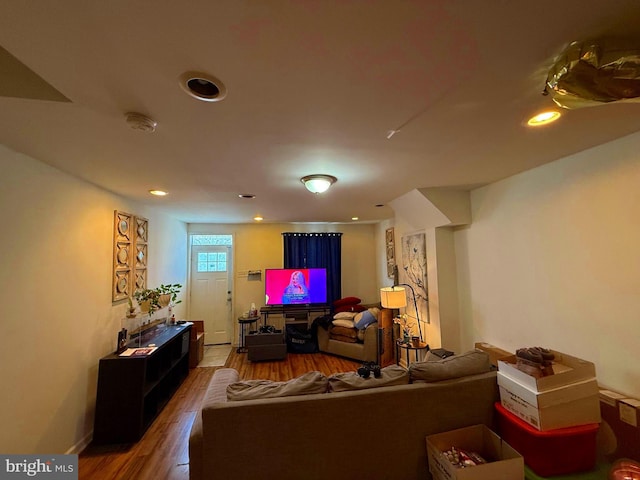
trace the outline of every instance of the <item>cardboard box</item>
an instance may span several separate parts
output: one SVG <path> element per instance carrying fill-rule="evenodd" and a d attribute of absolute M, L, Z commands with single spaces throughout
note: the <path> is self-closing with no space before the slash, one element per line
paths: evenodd
<path fill-rule="evenodd" d="M 515 355 L 498 360 L 498 369 L 500 372 L 532 390 L 540 392 L 564 386 L 573 383 L 592 379 L 596 377 L 595 370 L 595 365 L 591 362 L 552 350 L 552 352 L 555 356 L 553 363 L 554 374 L 540 378 L 536 378 L 518 369 L 516 365 L 517 360 Z"/>
<path fill-rule="evenodd" d="M 597 382 L 595 378 L 574 383 L 554 389 L 538 392 L 533 390 L 498 371 L 497 380 L 500 391 L 501 405 L 506 409 L 537 429 L 543 431 L 596 423 L 601 421 Z"/>
<path fill-rule="evenodd" d="M 628 398 L 622 394 L 608 390 L 602 389 L 599 393 L 602 421 L 604 425 L 601 442 L 605 457 L 609 461 L 613 461 L 619 458 L 630 458 L 640 462 L 640 400 Z"/>
<path fill-rule="evenodd" d="M 498 366 L 498 360 L 513 356 L 513 352 L 509 352 L 493 345 L 487 343 L 481 342 L 475 343 L 475 348 L 483 351 L 489 354 L 491 364 L 497 368 Z"/>
<path fill-rule="evenodd" d="M 204 352 L 204 321 L 198 320 L 194 320 L 191 329 L 190 340 L 189 363 L 189 368 L 195 368 L 202 361 Z"/>
<path fill-rule="evenodd" d="M 506 443 L 495 433 L 483 424 L 433 435 L 427 436 L 426 440 L 429 468 L 434 480 L 524 480 L 524 464 L 523 457 Z M 457 468 L 448 461 L 443 452 L 449 450 L 452 446 L 477 453 L 483 457 L 489 463 L 466 468 Z"/>

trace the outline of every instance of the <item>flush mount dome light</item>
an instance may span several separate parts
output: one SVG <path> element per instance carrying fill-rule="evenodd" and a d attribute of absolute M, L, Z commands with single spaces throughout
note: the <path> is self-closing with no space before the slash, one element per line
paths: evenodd
<path fill-rule="evenodd" d="M 188 95 L 201 101 L 214 102 L 220 101 L 226 97 L 226 88 L 222 82 L 213 76 L 202 73 L 194 72 L 188 72 L 180 76 L 179 83 L 181 87 Z"/>
<path fill-rule="evenodd" d="M 336 182 L 337 178 L 333 176 L 321 174 L 316 174 L 312 175 L 309 175 L 301 178 L 301 181 L 310 192 L 318 194 L 318 193 L 322 193 L 328 190 L 332 184 Z"/>

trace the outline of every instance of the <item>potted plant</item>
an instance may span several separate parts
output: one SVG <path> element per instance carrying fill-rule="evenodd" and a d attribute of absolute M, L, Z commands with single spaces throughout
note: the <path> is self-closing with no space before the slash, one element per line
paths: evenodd
<path fill-rule="evenodd" d="M 158 287 L 153 289 L 147 289 L 137 290 L 134 294 L 135 299 L 140 305 L 142 311 L 147 311 L 151 316 L 155 311 L 170 305 L 172 306 L 182 302 L 181 300 L 177 300 L 177 296 L 183 286 L 180 284 L 163 284 Z"/>
<path fill-rule="evenodd" d="M 181 303 L 181 300 L 177 300 L 177 296 L 181 289 L 183 285 L 175 283 L 177 284 L 162 284 L 156 289 L 160 295 L 159 299 L 160 303 L 163 307 L 169 306 L 173 307 L 177 304 Z"/>

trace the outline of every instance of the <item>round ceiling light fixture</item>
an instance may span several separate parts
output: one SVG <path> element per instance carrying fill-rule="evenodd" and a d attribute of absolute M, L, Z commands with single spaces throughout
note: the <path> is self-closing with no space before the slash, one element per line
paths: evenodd
<path fill-rule="evenodd" d="M 337 181 L 336 177 L 330 175 L 318 174 L 313 174 L 301 178 L 301 181 L 310 192 L 318 194 L 326 191 Z"/>
<path fill-rule="evenodd" d="M 153 190 L 149 190 L 149 193 L 155 196 L 166 196 L 168 193 L 166 191 L 155 189 L 151 189 Z"/>
<path fill-rule="evenodd" d="M 223 83 L 213 76 L 197 72 L 187 72 L 180 76 L 179 83 L 181 87 L 187 94 L 196 99 L 208 102 L 215 102 L 223 100 L 226 96 L 227 90 Z"/>
<path fill-rule="evenodd" d="M 129 112 L 125 114 L 126 122 L 132 129 L 144 132 L 150 133 L 154 132 L 157 126 L 157 122 L 146 116 L 140 113 L 133 112 Z"/>

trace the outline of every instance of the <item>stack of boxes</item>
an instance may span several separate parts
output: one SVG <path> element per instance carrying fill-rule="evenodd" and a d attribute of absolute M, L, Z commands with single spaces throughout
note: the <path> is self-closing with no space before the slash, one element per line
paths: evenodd
<path fill-rule="evenodd" d="M 602 435 L 600 448 L 602 448 L 606 460 L 613 462 L 618 459 L 627 458 L 640 462 L 640 400 L 606 389 L 600 389 L 600 395 L 602 422 L 606 426 Z"/>
<path fill-rule="evenodd" d="M 594 469 L 596 461 L 596 437 L 601 419 L 600 412 L 599 390 L 595 374 L 595 367 L 593 363 L 556 351 L 552 351 L 555 357 L 553 363 L 554 374 L 537 378 L 517 369 L 517 357 L 512 355 L 499 360 L 497 377 L 501 401 L 496 406 L 500 434 L 505 441 L 523 455 L 525 463 L 532 471 L 543 477 L 581 472 Z"/>

